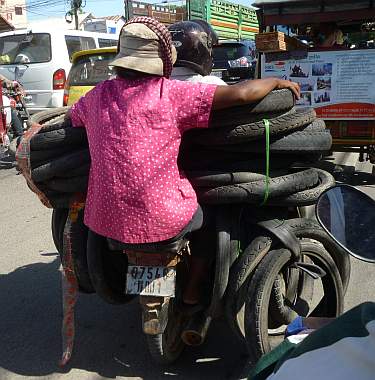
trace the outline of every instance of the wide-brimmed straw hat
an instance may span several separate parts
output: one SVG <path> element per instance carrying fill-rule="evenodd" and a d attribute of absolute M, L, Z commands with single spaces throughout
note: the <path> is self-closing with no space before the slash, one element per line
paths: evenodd
<path fill-rule="evenodd" d="M 173 66 L 176 60 L 177 54 L 172 42 L 170 34 L 167 28 L 154 19 L 146 17 L 137 17 L 126 23 L 122 29 L 119 38 L 118 49 L 118 53 L 111 65 L 150 74 L 169 77 Z"/>

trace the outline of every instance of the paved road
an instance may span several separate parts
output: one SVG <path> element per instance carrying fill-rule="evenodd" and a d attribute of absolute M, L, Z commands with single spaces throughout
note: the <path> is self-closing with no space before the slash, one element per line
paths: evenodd
<path fill-rule="evenodd" d="M 77 333 L 75 354 L 68 368 L 61 371 L 56 365 L 61 351 L 60 324 L 62 315 L 61 304 L 59 261 L 50 234 L 50 210 L 44 208 L 26 186 L 22 177 L 17 175 L 14 169 L 0 169 L 1 212 L 0 217 L 0 375 L 0 380 L 37 379 L 66 380 L 133 379 L 155 380 L 160 379 L 240 379 L 245 360 L 238 351 L 237 345 L 224 322 L 217 322 L 210 331 L 206 344 L 198 349 L 188 349 L 183 358 L 177 365 L 164 372 L 153 365 L 150 361 L 141 332 L 139 307 L 136 303 L 124 306 L 109 306 L 94 296 L 81 296 L 77 309 Z M 353 273 L 346 300 L 346 308 L 374 298 L 375 268 L 357 261 L 353 264 Z M 364 173 L 351 176 L 356 184 L 361 184 L 375 196 L 374 178 Z M 368 171 L 368 166 L 355 163 L 355 158 L 345 155 L 337 158 L 346 164 L 346 169 L 355 164 L 364 171 Z"/>

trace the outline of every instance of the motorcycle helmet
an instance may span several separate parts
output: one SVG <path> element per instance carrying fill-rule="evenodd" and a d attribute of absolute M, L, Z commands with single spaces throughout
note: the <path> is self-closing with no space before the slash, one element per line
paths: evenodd
<path fill-rule="evenodd" d="M 202 20 L 193 20 L 189 21 L 184 21 L 173 24 L 168 28 L 172 36 L 172 40 L 177 52 L 177 60 L 174 66 L 181 66 L 190 68 L 202 75 L 205 76 L 210 74 L 212 70 L 212 49 L 214 45 L 218 43 L 218 39 L 216 33 L 208 23 Z"/>

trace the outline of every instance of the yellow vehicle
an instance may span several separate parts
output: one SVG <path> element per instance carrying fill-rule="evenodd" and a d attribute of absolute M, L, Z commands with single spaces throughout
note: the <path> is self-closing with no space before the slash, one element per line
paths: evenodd
<path fill-rule="evenodd" d="M 100 82 L 104 80 L 109 79 L 112 75 L 112 67 L 108 64 L 114 59 L 117 50 L 115 46 L 108 48 L 104 48 L 85 50 L 74 53 L 72 57 L 72 65 L 64 90 L 64 104 L 69 106 L 73 104 L 82 96 Z"/>
<path fill-rule="evenodd" d="M 302 90 L 300 105 L 314 107 L 319 117 L 325 120 L 332 133 L 334 151 L 360 152 L 360 162 L 366 159 L 375 164 L 375 22 L 375 8 L 372 1 L 334 0 L 327 1 L 315 0 L 258 0 L 252 5 L 257 7 L 261 33 L 280 31 L 305 43 L 306 51 L 298 50 L 277 51 L 262 53 L 260 61 L 260 77 L 278 76 L 299 82 Z"/>

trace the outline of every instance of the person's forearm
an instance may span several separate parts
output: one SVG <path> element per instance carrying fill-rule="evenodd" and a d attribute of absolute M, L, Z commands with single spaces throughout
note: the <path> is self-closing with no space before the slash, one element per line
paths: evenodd
<path fill-rule="evenodd" d="M 218 86 L 215 92 L 212 107 L 213 110 L 222 109 L 245 104 L 257 102 L 266 96 L 272 90 L 284 88 L 292 91 L 295 97 L 299 98 L 300 92 L 299 85 L 296 83 L 276 78 L 267 78 L 265 79 L 251 80 L 243 82 L 230 86 Z"/>
<path fill-rule="evenodd" d="M 270 92 L 278 88 L 279 82 L 278 78 L 267 78 L 262 80 L 255 80 L 243 82 L 235 85 L 238 89 L 240 97 L 239 101 L 243 104 L 251 103 L 258 101 L 266 96 Z"/>
<path fill-rule="evenodd" d="M 265 96 L 271 91 L 277 88 L 278 84 L 278 79 L 274 78 L 269 78 L 262 80 L 252 80 L 246 81 L 233 85 L 229 86 L 226 90 L 222 90 L 219 86 L 216 91 L 214 98 L 213 109 L 220 109 L 255 102 L 261 99 Z"/>

